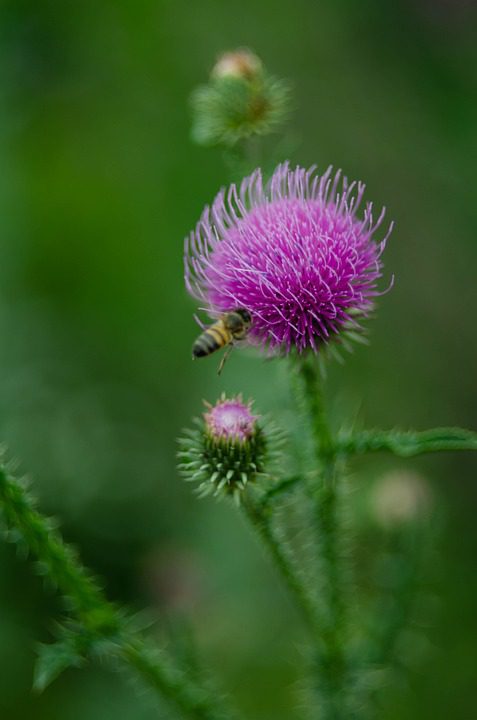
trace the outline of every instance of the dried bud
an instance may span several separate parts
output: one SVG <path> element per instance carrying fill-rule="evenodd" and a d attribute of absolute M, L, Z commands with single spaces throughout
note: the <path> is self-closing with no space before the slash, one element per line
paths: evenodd
<path fill-rule="evenodd" d="M 241 493 L 249 483 L 254 482 L 258 477 L 266 475 L 266 467 L 273 454 L 270 450 L 270 433 L 266 436 L 258 421 L 258 417 L 252 413 L 251 404 L 243 402 L 241 395 L 228 400 L 223 394 L 219 401 L 213 406 L 207 404 L 207 411 L 198 422 L 198 429 L 186 432 L 184 437 L 179 441 L 181 448 L 179 454 L 181 461 L 179 469 L 186 480 L 199 483 L 198 491 L 201 496 L 223 494 L 232 496 L 239 503 Z"/>
<path fill-rule="evenodd" d="M 263 70 L 263 66 L 261 60 L 253 52 L 246 48 L 239 48 L 238 50 L 223 53 L 218 59 L 211 73 L 211 79 L 234 78 L 252 80 L 261 74 Z"/>
<path fill-rule="evenodd" d="M 259 58 L 246 48 L 222 54 L 212 70 L 209 83 L 197 88 L 192 96 L 193 121 L 192 136 L 197 143 L 204 145 L 222 144 L 231 147 L 240 141 L 255 135 L 263 135 L 274 131 L 282 124 L 288 114 L 290 93 L 288 84 L 267 74 Z"/>

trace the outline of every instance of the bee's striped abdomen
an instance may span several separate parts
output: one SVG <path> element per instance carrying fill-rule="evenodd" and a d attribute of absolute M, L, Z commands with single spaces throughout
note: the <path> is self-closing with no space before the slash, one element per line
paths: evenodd
<path fill-rule="evenodd" d="M 192 349 L 193 357 L 203 357 L 211 354 L 230 342 L 231 338 L 230 334 L 223 326 L 222 322 L 218 322 L 205 330 L 197 339 L 194 344 Z"/>

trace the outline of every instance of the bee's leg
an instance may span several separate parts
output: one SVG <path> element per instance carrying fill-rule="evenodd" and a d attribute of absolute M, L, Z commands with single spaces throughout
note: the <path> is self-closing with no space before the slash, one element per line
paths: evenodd
<path fill-rule="evenodd" d="M 200 327 L 203 332 L 207 327 L 207 325 L 201 320 L 197 314 L 194 314 L 193 317 L 196 322 Z"/>
<path fill-rule="evenodd" d="M 217 373 L 219 376 L 221 373 L 225 363 L 233 348 L 233 343 L 230 343 L 226 349 L 219 365 L 219 367 Z"/>

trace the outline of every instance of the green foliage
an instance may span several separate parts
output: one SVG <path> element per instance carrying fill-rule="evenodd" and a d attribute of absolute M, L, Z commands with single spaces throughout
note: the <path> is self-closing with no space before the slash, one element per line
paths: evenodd
<path fill-rule="evenodd" d="M 288 543 L 284 540 L 284 528 L 273 524 L 273 511 L 271 506 L 266 507 L 263 502 L 264 495 L 257 499 L 248 489 L 242 504 L 244 512 L 255 531 L 276 565 L 295 600 L 305 622 L 311 632 L 311 638 L 316 640 L 320 632 L 320 620 L 317 609 L 312 597 L 312 588 L 309 579 L 303 578 L 290 550 Z M 286 484 L 286 480 L 281 483 L 282 487 Z"/>
<path fill-rule="evenodd" d="M 325 407 L 321 368 L 317 358 L 309 356 L 292 358 L 289 368 L 298 414 L 303 428 L 299 451 L 308 456 L 302 464 L 308 471 L 289 476 L 280 468 L 271 483 L 243 483 L 240 506 L 280 573 L 300 611 L 309 633 L 310 707 L 319 708 L 323 720 L 346 720 L 350 717 L 366 720 L 377 717 L 377 697 L 391 677 L 403 672 L 398 649 L 412 626 L 413 608 L 418 596 L 419 563 L 425 535 L 417 507 L 408 508 L 397 524 L 387 531 L 373 554 L 377 566 L 382 565 L 382 579 L 373 576 L 371 599 L 362 592 L 352 561 L 356 544 L 350 521 L 352 501 L 346 480 L 347 462 L 362 452 L 384 450 L 405 457 L 433 451 L 477 449 L 477 434 L 457 428 L 439 428 L 422 432 L 408 432 L 372 430 L 334 434 L 329 424 Z M 200 423 L 199 429 L 188 433 L 182 444 L 180 469 L 188 479 L 202 481 L 202 487 L 215 488 L 218 474 L 230 473 L 230 480 L 243 459 L 228 442 L 222 445 L 208 436 Z M 270 470 L 266 452 L 261 456 L 260 471 L 265 477 Z"/>
<path fill-rule="evenodd" d="M 407 433 L 374 431 L 335 435 L 328 426 L 319 363 L 310 358 L 293 358 L 291 372 L 299 412 L 303 416 L 305 432 L 313 441 L 315 472 L 283 479 L 263 494 L 255 508 L 255 516 L 249 505 L 243 506 L 255 526 L 259 526 L 261 535 L 302 610 L 311 630 L 310 680 L 310 706 L 320 708 L 320 716 L 329 720 L 344 720 L 350 717 L 366 720 L 379 717 L 377 695 L 393 677 L 404 674 L 399 648 L 408 632 L 419 633 L 412 625 L 415 606 L 419 599 L 419 572 L 428 529 L 415 511 L 382 539 L 383 550 L 375 548 L 376 562 L 381 561 L 383 579 L 373 578 L 373 600 L 368 602 L 359 586 L 351 560 L 355 553 L 356 544 L 349 521 L 353 499 L 347 489 L 345 464 L 355 454 L 375 450 L 385 450 L 404 457 L 426 452 L 449 450 L 477 449 L 477 435 L 471 431 L 449 428 Z"/>
<path fill-rule="evenodd" d="M 117 606 L 107 601 L 99 585 L 85 569 L 74 551 L 66 545 L 52 523 L 35 509 L 35 502 L 22 485 L 12 475 L 10 466 L 0 462 L 0 505 L 8 539 L 26 548 L 37 560 L 36 569 L 53 583 L 67 600 L 72 610 L 73 620 L 60 628 L 60 639 L 52 645 L 41 645 L 34 678 L 34 689 L 41 691 L 68 667 L 81 667 L 87 658 L 103 656 L 126 664 L 135 670 L 146 684 L 172 703 L 185 715 L 196 720 L 222 720 L 224 715 L 208 690 L 195 684 L 172 661 L 165 652 L 151 646 L 137 627 L 136 619 Z"/>
<path fill-rule="evenodd" d="M 477 433 L 462 428 L 435 428 L 430 430 L 420 431 L 406 431 L 392 430 L 388 431 L 376 430 L 370 430 L 353 433 L 342 433 L 337 441 L 337 450 L 347 455 L 384 451 L 389 451 L 400 457 L 410 457 L 425 453 L 462 450 L 477 450 Z"/>
<path fill-rule="evenodd" d="M 48 398 L 64 412 L 71 404 L 71 387 L 93 379 L 95 399 L 86 418 L 104 440 L 126 426 L 128 441 L 105 447 L 108 457 L 118 457 L 112 477 L 124 494 L 139 454 L 156 482 L 153 457 L 161 468 L 168 468 L 167 440 L 171 444 L 175 425 L 166 409 L 161 427 L 148 428 L 146 403 L 141 404 L 142 425 L 116 388 L 113 401 L 122 407 L 116 418 L 99 395 L 103 381 L 158 389 L 152 405 L 175 409 L 177 423 L 195 394 L 187 362 L 176 362 L 188 342 L 183 327 L 182 282 L 176 274 L 177 246 L 171 239 L 184 231 L 184 182 L 202 182 L 205 195 L 219 182 L 214 164 L 193 163 L 185 140 L 181 105 L 169 101 L 182 92 L 196 69 L 195 52 L 184 54 L 185 40 L 211 45 L 210 22 L 197 23 L 189 5 L 174 6 L 158 43 L 156 3 L 131 17 L 129 5 L 118 3 L 112 13 L 100 4 L 78 4 L 72 12 L 56 12 L 55 23 L 31 1 L 9 5 L 2 56 L 7 114 L 4 118 L 8 151 L 4 201 L 7 219 L 2 261 L 9 328 L 3 354 L 21 369 L 21 383 L 7 364 L 3 387 L 5 426 L 19 428 L 19 446 L 28 444 L 42 426 L 52 428 L 41 448 L 47 465 L 65 437 L 49 409 Z M 476 43 L 465 47 L 462 18 L 452 12 L 453 40 L 440 38 L 442 17 L 379 5 L 311 4 L 308 14 L 298 7 L 300 35 L 291 31 L 295 9 L 270 3 L 264 7 L 259 36 L 265 48 L 285 56 L 307 99 L 300 122 L 311 128 L 305 156 L 358 168 L 374 185 L 396 184 L 392 205 L 401 218 L 402 238 L 413 237 L 419 227 L 419 252 L 407 242 L 396 244 L 394 258 L 403 293 L 391 321 L 382 326 L 385 341 L 378 347 L 362 393 L 372 410 L 406 416 L 409 403 L 419 414 L 445 403 L 464 413 L 473 409 L 469 396 L 475 346 L 473 323 L 460 324 L 454 345 L 455 319 L 468 312 L 468 296 L 460 290 L 473 273 L 474 229 L 467 212 L 475 169 L 468 149 L 473 140 L 472 105 L 465 94 Z M 322 458 L 317 451 L 315 473 L 282 479 L 257 499 L 258 510 L 251 520 L 287 581 L 319 606 L 319 563 L 311 571 L 320 529 L 329 527 L 331 509 L 337 515 L 333 542 L 343 538 L 340 508 L 349 501 L 320 491 Z M 118 644 L 101 611 L 90 612 L 74 592 L 75 581 L 90 577 L 78 571 L 78 555 L 67 548 L 64 555 L 53 521 L 42 518 L 54 557 L 35 561 L 34 568 L 48 587 L 59 587 L 71 612 L 83 612 L 97 635 L 78 624 L 78 638 L 60 639 L 43 662 L 46 680 L 68 661 L 104 652 L 110 657 L 124 656 L 159 693 L 180 698 L 182 673 L 160 675 L 167 658 L 144 641 Z M 436 450 L 475 449 L 475 435 L 454 429 L 421 433 L 380 432 L 351 433 L 333 439 L 336 453 L 347 460 L 356 453 L 390 451 L 402 458 Z M 373 672 L 383 678 L 386 648 L 396 644 L 406 619 L 402 602 L 384 617 L 368 657 L 357 658 L 347 674 L 362 688 L 361 699 L 375 686 Z M 465 642 L 465 620 L 451 629 L 456 656 L 439 664 L 454 697 L 473 697 L 473 685 L 466 680 L 474 656 Z M 19 559 L 48 550 L 34 514 L 20 532 L 22 513 L 10 511 L 20 498 L 6 497 L 6 539 L 16 544 Z M 237 5 L 234 9 L 216 3 L 201 11 L 224 29 L 224 36 L 256 32 L 257 7 Z M 102 480 L 102 464 L 94 457 L 87 474 L 77 470 L 76 460 L 85 453 L 81 433 L 71 433 L 64 453 L 65 467 L 77 476 L 70 496 L 80 496 L 83 483 Z M 392 584 L 381 574 L 376 608 L 388 610 L 387 597 L 413 591 L 413 573 L 395 572 Z M 236 146 L 241 142 L 223 120 L 218 100 L 218 125 L 198 133 L 198 141 Z M 398 337 L 417 337 L 413 364 L 397 359 L 400 383 L 385 382 L 400 350 Z M 323 702 L 327 715 L 332 711 L 319 657 L 315 664 L 313 709 Z M 323 446 L 320 390 L 305 409 L 317 414 L 308 421 L 319 448 Z M 182 508 L 169 498 L 162 515 L 175 527 L 187 527 Z M 179 707 L 201 718 L 203 691 L 197 687 Z M 415 548 L 407 546 L 388 553 L 390 567 L 404 568 Z M 254 653 L 257 664 L 275 669 L 269 644 Z M 69 382 L 43 380 L 59 358 Z M 119 526 L 133 515 L 127 502 L 125 511 L 109 510 L 109 521 Z M 261 369 L 246 380 L 260 392 L 270 372 Z M 467 581 L 463 592 L 455 592 L 456 612 L 461 615 L 470 595 Z M 274 676 L 271 691 L 260 681 L 257 699 L 273 695 L 280 682 Z M 456 564 L 466 534 L 458 532 L 458 552 L 449 554 L 448 569 Z M 152 507 L 147 492 L 136 509 L 140 518 Z M 433 673 L 426 673 L 431 697 L 439 698 Z M 123 639 L 138 636 L 122 616 Z M 450 361 L 459 363 L 460 372 L 442 379 Z M 160 239 L 156 219 L 157 200 L 168 211 L 161 216 Z M 158 454 L 144 453 L 143 438 L 149 428 L 151 448 Z M 415 312 L 420 292 L 426 301 L 425 314 Z M 167 338 L 157 314 L 171 318 Z M 323 505 L 314 521 L 306 503 Z M 157 265 L 150 256 L 158 257 L 164 283 L 157 283 Z M 364 712 L 347 715 L 371 720 L 369 704 Z M 449 273 L 449 252 L 461 261 Z M 368 617 L 370 629 L 376 630 L 376 609 Z M 94 594 L 83 587 L 81 598 L 94 601 Z M 132 426 L 141 439 L 135 455 Z M 331 579 L 329 569 L 320 576 L 325 588 Z M 98 348 L 98 354 L 80 352 L 84 345 Z M 227 630 L 223 636 L 226 653 L 232 647 Z M 232 564 L 224 542 L 223 566 Z M 347 623 L 363 623 L 358 611 Z M 139 224 L 141 242 L 131 243 Z M 432 258 L 421 281 L 426 254 Z M 435 355 L 436 337 L 446 338 Z M 430 398 L 428 382 L 440 388 Z M 63 574 L 62 562 L 77 567 Z M 458 502 L 460 490 L 452 488 L 452 500 Z M 456 53 L 467 62 L 449 62 Z M 416 701 L 422 715 L 422 688 Z M 167 339 L 168 352 L 156 352 Z M 350 370 L 362 382 L 358 365 Z M 221 537 L 210 533 L 211 547 Z M 17 695 L 20 715 L 25 700 Z M 465 716 L 465 708 L 447 710 Z M 153 508 L 155 525 L 162 516 Z M 283 43 L 274 48 L 283 28 Z M 358 597 L 347 592 L 349 605 Z M 104 686 L 98 685 L 97 706 Z M 392 703 L 392 717 L 401 716 Z M 65 317 L 59 328 L 56 313 Z"/>
<path fill-rule="evenodd" d="M 84 649 L 80 652 L 77 646 L 76 635 L 71 633 L 67 637 L 65 632 L 65 637 L 53 644 L 41 644 L 38 649 L 38 657 L 35 666 L 33 685 L 34 690 L 41 692 L 65 670 L 72 667 L 80 668 L 85 664 Z"/>

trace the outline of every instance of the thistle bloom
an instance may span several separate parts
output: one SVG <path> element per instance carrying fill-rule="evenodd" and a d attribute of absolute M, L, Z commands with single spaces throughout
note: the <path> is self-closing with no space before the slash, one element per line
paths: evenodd
<path fill-rule="evenodd" d="M 362 183 L 350 182 L 339 171 L 333 174 L 331 167 L 320 177 L 313 168 L 308 170 L 298 167 L 292 171 L 286 163 L 277 167 L 269 182 L 265 186 L 259 169 L 243 180 L 239 189 L 234 185 L 218 194 L 210 208 L 206 207 L 195 229 L 186 240 L 185 279 L 189 292 L 204 303 L 204 308 L 212 318 L 238 308 L 248 309 L 253 319 L 249 339 L 257 345 L 288 352 L 294 347 L 300 352 L 310 349 L 316 352 L 333 338 L 362 330 L 361 321 L 372 312 L 382 268 L 381 255 L 392 228 L 392 223 L 382 240 L 376 242 L 375 235 L 384 220 L 384 208 L 374 220 L 372 204 L 368 202 L 360 214 L 365 187 Z"/>

